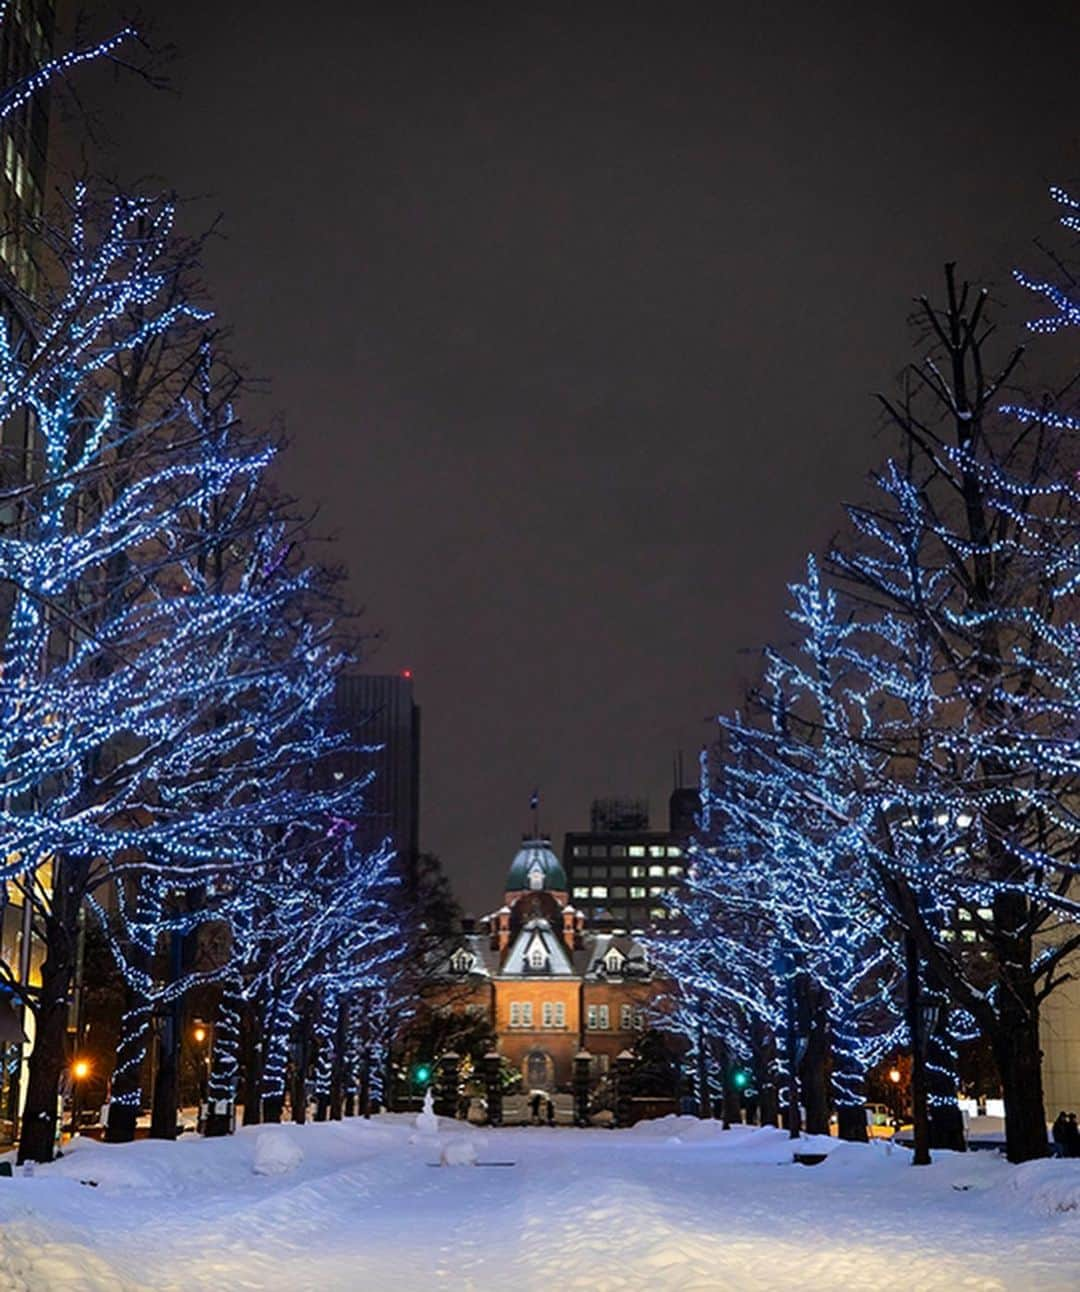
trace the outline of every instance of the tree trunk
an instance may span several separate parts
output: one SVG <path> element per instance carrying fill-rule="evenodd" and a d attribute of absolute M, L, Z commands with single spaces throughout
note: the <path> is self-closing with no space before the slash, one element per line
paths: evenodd
<path fill-rule="evenodd" d="M 1003 1088 L 1005 1110 L 1006 1156 L 1014 1164 L 1045 1157 L 1049 1152 L 1045 1115 L 1037 1015 L 1022 1019 L 1018 1008 L 1007 1009 L 1003 1000 L 1001 1010 L 1003 1024 L 990 1036 Z"/>
<path fill-rule="evenodd" d="M 939 1014 L 928 1044 L 927 1061 L 927 1075 L 929 1090 L 929 1130 L 930 1148 L 964 1152 L 967 1148 L 964 1133 L 963 1117 L 957 1101 L 956 1051 L 951 1039 L 946 994 L 928 981 L 925 991 L 938 1004 Z"/>
<path fill-rule="evenodd" d="M 261 1124 L 261 1046 L 260 1012 L 250 1003 L 245 1008 L 242 1015 L 241 1038 L 243 1060 L 242 1067 L 242 1083 L 244 1108 L 242 1124 L 246 1126 Z"/>
<path fill-rule="evenodd" d="M 143 1101 L 143 1069 L 150 1029 L 151 1010 L 143 995 L 129 988 L 127 992 L 128 1008 L 123 1016 L 115 1069 L 112 1078 L 108 1117 L 104 1139 L 111 1144 L 134 1141 L 137 1120 Z"/>
<path fill-rule="evenodd" d="M 867 1114 L 865 1106 L 840 1105 L 837 1109 L 838 1137 L 843 1140 L 853 1142 L 868 1142 Z"/>
<path fill-rule="evenodd" d="M 345 1072 L 348 1050 L 348 1011 L 346 1003 L 342 1001 L 338 1006 L 336 1032 L 330 1083 L 329 1106 L 329 1115 L 331 1120 L 341 1120 L 345 1081 Z"/>
<path fill-rule="evenodd" d="M 799 1069 L 801 1092 L 806 1115 L 805 1128 L 808 1134 L 829 1134 L 829 1113 L 826 1072 L 829 1047 L 828 1019 L 823 994 L 804 977 L 800 981 L 800 985 L 805 987 L 809 1009 L 809 1023 L 806 1048 Z"/>
<path fill-rule="evenodd" d="M 207 1106 L 204 1124 L 204 1134 L 208 1137 L 220 1137 L 230 1134 L 234 1129 L 234 1116 L 238 1087 L 240 1036 L 240 1022 L 245 1004 L 238 975 L 231 975 L 226 980 L 216 1014 L 210 1074 L 207 1086 Z"/>
<path fill-rule="evenodd" d="M 42 968 L 41 1002 L 36 1018 L 36 1031 L 29 1066 L 26 1099 L 19 1142 L 18 1163 L 30 1161 L 44 1163 L 52 1161 L 56 1134 L 60 1080 L 66 1060 L 67 994 L 70 985 L 72 966 L 71 958 L 51 950 Z"/>
<path fill-rule="evenodd" d="M 30 1058 L 25 1102 L 17 1162 L 35 1161 L 44 1163 L 52 1160 L 56 1134 L 60 1080 L 66 1061 L 66 1037 L 69 993 L 74 969 L 79 910 L 84 892 L 88 866 L 62 857 L 54 867 L 52 907 L 45 925 L 46 957 L 41 969 L 42 978 L 33 1049 Z"/>

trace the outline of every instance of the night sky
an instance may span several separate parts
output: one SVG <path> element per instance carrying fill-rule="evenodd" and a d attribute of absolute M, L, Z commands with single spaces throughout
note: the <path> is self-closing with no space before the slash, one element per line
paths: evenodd
<path fill-rule="evenodd" d="M 432 4 L 189 0 L 160 4 L 159 37 L 180 47 L 170 95 L 88 68 L 79 88 L 102 111 L 117 145 L 112 163 L 130 177 L 151 173 L 224 214 L 228 240 L 213 250 L 209 277 L 239 358 L 273 387 L 245 411 L 257 422 L 282 416 L 293 441 L 280 477 L 338 537 L 353 600 L 384 639 L 366 662 L 373 671 L 413 670 L 424 723 L 421 845 L 440 854 L 468 908 L 494 906 L 538 783 L 545 829 L 585 828 L 593 796 L 647 796 L 662 829 L 676 749 L 691 768 L 712 714 L 738 703 L 762 641 L 783 636 L 785 585 L 837 526 L 840 506 L 887 449 L 870 392 L 888 387 L 909 355 L 906 320 L 912 296 L 936 288 L 945 259 L 1001 285 L 1053 219 L 1045 186 L 1078 176 L 1080 6 L 1071 4 L 861 4 Z"/>

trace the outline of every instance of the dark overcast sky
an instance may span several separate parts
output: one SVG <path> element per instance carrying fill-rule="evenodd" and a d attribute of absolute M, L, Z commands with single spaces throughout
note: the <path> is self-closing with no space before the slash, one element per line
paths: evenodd
<path fill-rule="evenodd" d="M 386 640 L 367 663 L 376 672 L 413 668 L 424 719 L 422 845 L 442 855 L 466 905 L 481 911 L 495 903 L 536 783 L 549 831 L 584 827 L 594 795 L 647 795 L 662 825 L 676 748 L 692 755 L 708 734 L 706 715 L 736 704 L 754 665 L 744 651 L 781 632 L 786 583 L 837 524 L 839 505 L 883 451 L 870 391 L 888 385 L 908 355 L 905 319 L 911 297 L 936 286 L 944 259 L 1000 282 L 1052 217 L 1044 189 L 1078 174 L 1077 4 L 695 4 L 357 3 L 280 4 L 259 0 L 159 2 L 161 36 L 179 45 L 172 97 L 87 70 L 82 92 L 106 111 L 125 172 L 156 172 L 183 193 L 211 194 L 230 236 L 212 255 L 211 282 L 240 357 L 273 385 L 252 415 L 283 414 L 293 441 L 282 475 L 338 535 L 353 598 Z"/>

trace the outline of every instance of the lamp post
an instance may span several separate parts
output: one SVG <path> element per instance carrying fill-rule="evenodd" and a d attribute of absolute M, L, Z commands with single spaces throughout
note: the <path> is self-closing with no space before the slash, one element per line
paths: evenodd
<path fill-rule="evenodd" d="M 894 1137 L 899 1130 L 901 1123 L 899 1103 L 899 1085 L 901 1078 L 901 1071 L 896 1067 L 892 1067 L 888 1074 L 889 1079 L 892 1084 L 893 1094 L 893 1123 Z"/>
<path fill-rule="evenodd" d="M 91 1070 L 89 1062 L 85 1059 L 79 1058 L 72 1063 L 71 1070 L 72 1092 L 71 1127 L 72 1136 L 78 1132 L 79 1117 L 81 1110 L 81 1102 L 82 1084 L 89 1075 Z"/>

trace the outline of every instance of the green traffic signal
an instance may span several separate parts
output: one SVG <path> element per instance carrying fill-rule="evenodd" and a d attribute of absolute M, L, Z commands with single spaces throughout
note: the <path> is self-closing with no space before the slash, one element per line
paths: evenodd
<path fill-rule="evenodd" d="M 736 1089 L 741 1090 L 747 1087 L 749 1081 L 749 1077 L 747 1073 L 743 1071 L 736 1071 L 733 1075 L 733 1084 Z"/>
<path fill-rule="evenodd" d="M 414 1080 L 416 1084 L 425 1084 L 429 1081 L 431 1074 L 431 1070 L 429 1066 L 421 1064 L 416 1067 L 414 1071 Z"/>

